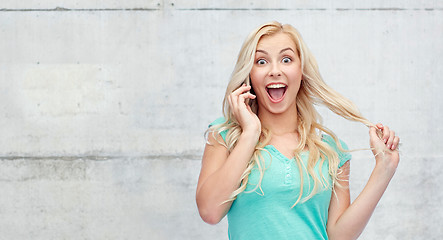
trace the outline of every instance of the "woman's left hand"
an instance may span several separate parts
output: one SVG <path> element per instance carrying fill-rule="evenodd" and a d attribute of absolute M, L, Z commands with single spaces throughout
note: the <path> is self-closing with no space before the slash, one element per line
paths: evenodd
<path fill-rule="evenodd" d="M 389 129 L 388 126 L 384 126 L 380 123 L 376 125 L 377 129 L 371 126 L 369 134 L 370 136 L 370 144 L 373 153 L 376 159 L 376 164 L 382 164 L 386 166 L 395 170 L 397 168 L 399 161 L 399 155 L 398 146 L 400 141 L 399 137 L 395 135 L 395 132 Z M 377 135 L 377 131 L 381 131 L 381 138 Z"/>

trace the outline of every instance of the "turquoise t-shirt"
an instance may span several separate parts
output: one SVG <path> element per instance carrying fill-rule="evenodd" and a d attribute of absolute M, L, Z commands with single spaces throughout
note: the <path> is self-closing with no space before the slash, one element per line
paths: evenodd
<path fill-rule="evenodd" d="M 258 182 L 260 175 L 258 169 L 254 168 L 251 172 L 246 190 L 236 197 L 227 215 L 228 219 L 228 232 L 230 240 L 266 239 L 279 240 L 289 239 L 304 240 L 328 239 L 326 228 L 329 206 L 332 192 L 332 188 L 322 189 L 306 202 L 299 202 L 295 207 L 291 208 L 298 198 L 300 191 L 300 174 L 295 158 L 289 159 L 282 154 L 272 145 L 267 145 L 261 153 L 265 161 L 266 169 L 261 183 L 262 193 L 259 188 L 252 192 Z M 338 154 L 340 160 L 339 167 L 351 159 L 351 154 L 339 151 L 333 139 L 328 135 L 323 135 L 322 140 L 330 145 Z M 303 175 L 304 183 L 303 198 L 308 196 L 314 185 L 313 179 L 308 180 L 308 174 L 305 168 Z M 325 161 L 321 169 L 323 176 L 328 180 L 330 187 L 333 183 L 328 171 L 329 163 Z M 307 166 L 309 152 L 302 152 L 300 156 L 305 166 Z M 221 124 L 225 121 L 222 117 L 214 121 L 211 125 Z M 343 148 L 347 150 L 347 146 L 344 142 L 340 141 Z M 224 140 L 227 132 L 223 131 L 221 135 Z M 319 173 L 318 163 L 314 172 Z"/>

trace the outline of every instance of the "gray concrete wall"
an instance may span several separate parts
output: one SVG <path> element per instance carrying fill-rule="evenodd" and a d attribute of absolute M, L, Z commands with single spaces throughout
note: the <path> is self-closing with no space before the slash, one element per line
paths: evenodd
<path fill-rule="evenodd" d="M 0 239 L 227 239 L 226 220 L 215 226 L 206 225 L 199 218 L 194 198 L 204 141 L 203 134 L 209 122 L 221 115 L 221 101 L 240 46 L 249 31 L 270 19 L 292 24 L 299 29 L 318 60 L 323 76 L 328 83 L 356 103 L 367 118 L 375 122 L 381 121 L 395 129 L 401 138 L 401 162 L 396 175 L 360 239 L 440 239 L 443 235 L 442 187 L 443 149 L 441 120 L 443 116 L 443 1 L 301 1 L 297 3 L 290 1 L 141 1 L 26 1 L 4 0 L 0 4 L 0 153 Z M 360 124 L 345 122 L 322 108 L 326 124 L 353 148 L 368 147 L 367 129 Z M 361 191 L 374 164 L 369 151 L 354 152 L 352 163 L 351 190 L 353 199 Z"/>

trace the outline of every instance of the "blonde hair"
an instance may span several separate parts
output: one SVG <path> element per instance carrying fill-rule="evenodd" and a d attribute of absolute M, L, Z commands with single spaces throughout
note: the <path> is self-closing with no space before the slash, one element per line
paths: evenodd
<path fill-rule="evenodd" d="M 331 187 L 338 185 L 338 170 L 339 160 L 337 152 L 330 146 L 322 141 L 321 132 L 325 132 L 332 137 L 340 150 L 344 151 L 336 135 L 330 130 L 321 124 L 321 118 L 313 104 L 321 104 L 327 106 L 330 110 L 348 120 L 361 122 L 369 127 L 374 125 L 362 116 L 355 105 L 350 101 L 328 86 L 321 77 L 315 58 L 306 46 L 297 30 L 289 24 L 283 25 L 277 22 L 271 22 L 263 25 L 251 32 L 242 46 L 223 101 L 223 113 L 226 120 L 223 124 L 212 126 L 208 132 L 217 133 L 227 130 L 224 146 L 231 152 L 236 145 L 242 130 L 232 112 L 227 99 L 230 94 L 244 83 L 250 84 L 249 75 L 254 63 L 255 54 L 258 43 L 263 36 L 269 36 L 281 32 L 289 35 L 295 43 L 301 62 L 302 76 L 302 82 L 296 100 L 296 104 L 298 115 L 298 124 L 299 142 L 295 150 L 295 158 L 300 172 L 301 182 L 300 194 L 293 207 L 300 201 L 303 195 L 303 169 L 306 168 L 309 175 L 314 181 L 314 186 L 310 194 L 302 200 L 305 201 L 312 197 L 318 191 L 319 185 L 323 187 Z M 234 200 L 236 196 L 245 190 L 248 182 L 249 174 L 256 165 L 260 174 L 259 182 L 253 191 L 260 187 L 264 172 L 264 160 L 260 153 L 271 139 L 271 133 L 266 129 L 262 129 L 262 134 L 246 169 L 242 175 L 240 187 L 232 193 L 229 199 L 225 202 Z M 320 170 L 320 177 L 314 172 L 314 168 L 318 163 L 321 170 L 326 159 L 329 164 L 329 174 L 334 182 L 331 186 Z M 299 154 L 307 147 L 309 154 L 307 166 L 304 166 Z M 257 114 L 258 106 L 255 99 L 249 102 L 253 111 Z"/>

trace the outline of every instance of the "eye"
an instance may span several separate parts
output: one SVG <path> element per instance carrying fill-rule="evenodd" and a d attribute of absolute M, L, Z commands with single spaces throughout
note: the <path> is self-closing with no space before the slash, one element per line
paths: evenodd
<path fill-rule="evenodd" d="M 266 64 L 266 60 L 262 59 L 259 59 L 259 61 L 258 59 L 256 63 L 260 65 Z"/>
<path fill-rule="evenodd" d="M 284 57 L 282 60 L 283 63 L 288 63 L 292 62 L 292 59 L 288 57 Z"/>

